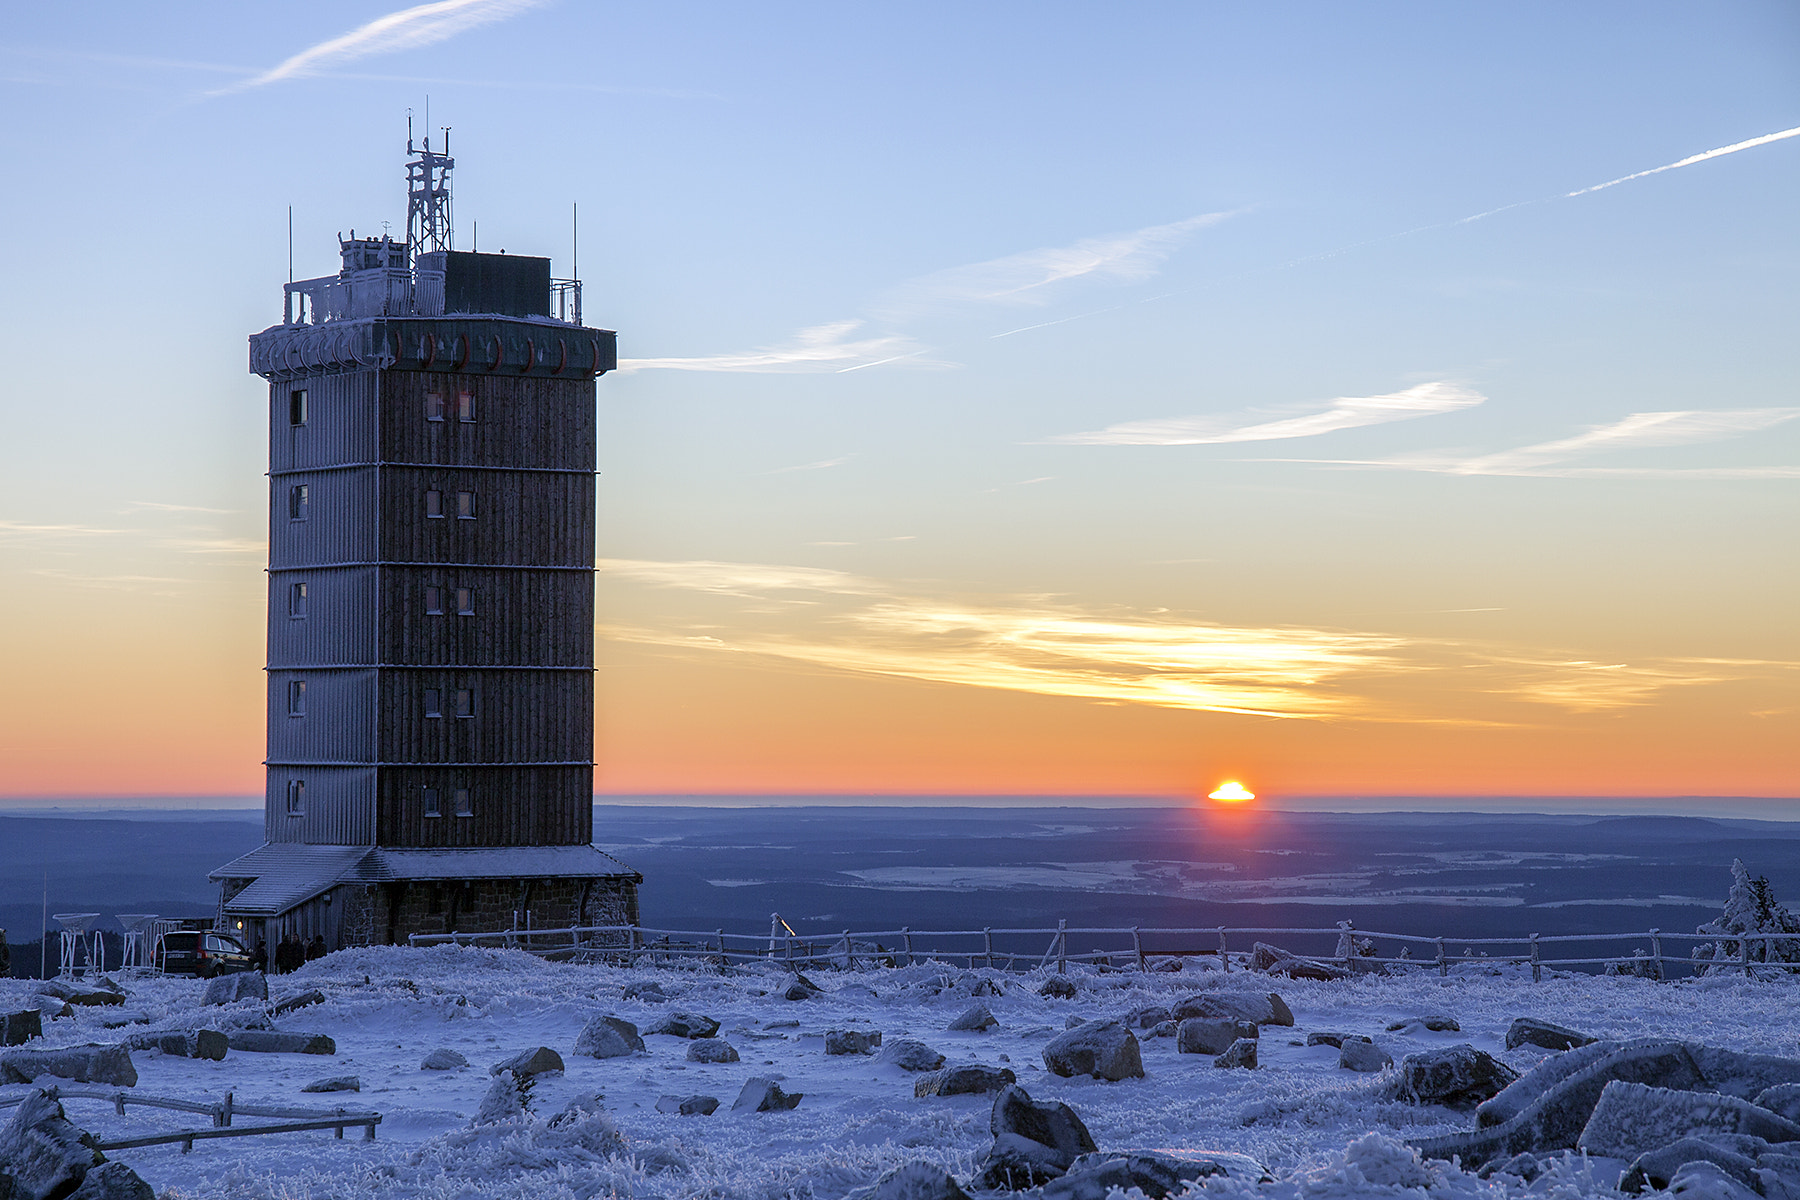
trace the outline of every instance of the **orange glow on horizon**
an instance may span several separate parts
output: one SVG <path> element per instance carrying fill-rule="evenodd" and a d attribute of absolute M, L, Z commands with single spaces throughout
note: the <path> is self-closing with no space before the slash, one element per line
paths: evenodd
<path fill-rule="evenodd" d="M 1229 781 L 1222 784 L 1216 789 L 1208 794 L 1208 799 L 1229 803 L 1242 803 L 1255 799 L 1255 793 L 1249 791 L 1240 783 L 1236 781 Z"/>

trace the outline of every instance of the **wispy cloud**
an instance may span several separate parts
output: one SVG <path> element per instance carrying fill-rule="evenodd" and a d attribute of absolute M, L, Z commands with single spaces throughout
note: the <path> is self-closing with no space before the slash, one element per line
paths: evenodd
<path fill-rule="evenodd" d="M 814 462 L 772 469 L 764 474 L 779 474 L 827 469 L 847 464 L 857 455 L 851 454 Z"/>
<path fill-rule="evenodd" d="M 190 512 L 228 515 L 238 511 L 209 507 L 140 500 L 128 501 L 123 512 L 128 513 L 145 510 L 168 512 Z"/>
<path fill-rule="evenodd" d="M 371 56 L 421 48 L 481 26 L 504 20 L 542 4 L 545 0 L 435 0 L 382 16 L 346 33 L 304 49 L 269 70 L 209 94 L 224 95 L 294 79 L 316 75 L 342 64 Z"/>
<path fill-rule="evenodd" d="M 1322 407 L 1287 409 L 1253 409 L 1232 413 L 1129 422 L 1090 432 L 1062 435 L 1044 439 L 1045 443 L 1085 445 L 1189 445 L 1246 442 L 1311 437 L 1340 430 L 1454 412 L 1484 403 L 1486 397 L 1472 390 L 1443 381 L 1420 384 L 1397 393 L 1334 399 Z"/>
<path fill-rule="evenodd" d="M 120 529 L 74 524 L 39 524 L 0 519 L 0 537 L 47 539 L 78 538 L 119 535 L 131 531 Z"/>
<path fill-rule="evenodd" d="M 618 369 L 625 372 L 655 369 L 739 373 L 795 373 L 839 371 L 847 367 L 910 357 L 921 349 L 911 338 L 893 334 L 856 338 L 851 336 L 866 324 L 861 320 L 845 320 L 802 329 L 787 342 L 750 351 L 706 356 L 621 359 Z"/>

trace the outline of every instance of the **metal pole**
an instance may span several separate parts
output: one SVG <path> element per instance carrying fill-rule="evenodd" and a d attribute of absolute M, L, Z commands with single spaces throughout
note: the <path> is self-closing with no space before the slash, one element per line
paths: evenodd
<path fill-rule="evenodd" d="M 1539 939 L 1539 934 L 1533 932 L 1530 936 L 1530 949 L 1533 979 L 1534 983 L 1541 982 L 1541 969 Z"/>

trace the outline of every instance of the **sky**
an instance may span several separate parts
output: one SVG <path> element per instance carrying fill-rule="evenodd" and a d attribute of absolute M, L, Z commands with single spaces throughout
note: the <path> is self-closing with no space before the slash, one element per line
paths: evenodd
<path fill-rule="evenodd" d="M 0 41 L 0 354 L 0 798 L 260 795 L 267 385 L 246 371 L 246 336 L 279 320 L 291 218 L 296 277 L 334 273 L 336 235 L 403 227 L 405 125 L 451 127 L 457 245 L 547 255 L 568 274 L 575 204 L 587 320 L 619 330 L 621 370 L 600 380 L 597 789 L 602 794 L 1194 796 L 1236 778 L 1263 796 L 1674 797 L 1703 814 L 1711 797 L 1799 797 L 1799 344 L 1800 10 L 1787 3 L 726 5 L 447 0 L 415 6 L 323 1 L 306 5 L 11 5 Z"/>

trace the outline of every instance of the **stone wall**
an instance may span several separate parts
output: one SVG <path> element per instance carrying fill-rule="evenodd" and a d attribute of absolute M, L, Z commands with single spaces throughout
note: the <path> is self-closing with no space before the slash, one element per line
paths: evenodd
<path fill-rule="evenodd" d="M 535 929 L 637 923 L 637 883 L 625 877 L 587 878 L 418 881 L 378 885 L 367 889 L 368 921 L 359 923 L 369 931 L 371 941 L 404 944 L 412 934 L 481 933 L 531 927 Z"/>

